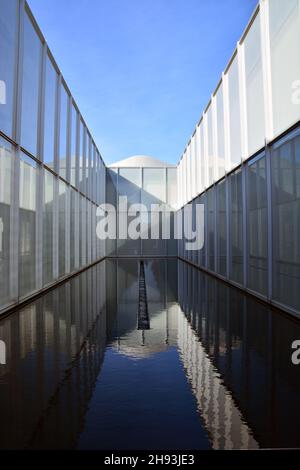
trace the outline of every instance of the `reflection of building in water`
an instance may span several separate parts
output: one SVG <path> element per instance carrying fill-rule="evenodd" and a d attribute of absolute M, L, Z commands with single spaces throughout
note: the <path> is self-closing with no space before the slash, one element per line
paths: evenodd
<path fill-rule="evenodd" d="M 154 262 L 147 259 L 144 263 L 147 294 L 148 312 L 151 326 L 149 330 L 137 330 L 137 319 L 139 304 L 139 260 L 109 260 L 106 268 L 115 274 L 114 279 L 116 290 L 109 286 L 110 296 L 108 293 L 108 298 L 111 303 L 110 311 L 115 320 L 113 332 L 113 347 L 123 354 L 135 358 L 144 358 L 156 353 L 164 351 L 170 346 L 177 346 L 177 311 L 178 307 L 176 302 L 177 292 L 177 261 L 158 260 Z M 108 279 L 113 277 L 108 275 Z"/>
<path fill-rule="evenodd" d="M 191 385 L 198 404 L 199 411 L 204 421 L 207 430 L 210 435 L 213 449 L 254 449 L 259 447 L 253 436 L 249 427 L 245 422 L 230 393 L 224 385 L 220 376 L 207 355 L 201 343 L 183 313 L 181 311 L 178 316 L 178 344 L 186 373 Z"/>
<path fill-rule="evenodd" d="M 1 417 L 0 448 L 71 448 L 76 446 L 77 438 L 83 427 L 86 410 L 93 391 L 95 382 L 101 368 L 106 341 L 105 287 L 105 263 L 101 263 L 49 293 L 19 312 L 2 320 L 0 324 L 0 338 L 5 342 L 7 349 L 6 365 L 0 366 L 0 413 Z M 12 403 L 8 408 L 7 403 Z"/>
<path fill-rule="evenodd" d="M 300 378 L 292 364 L 290 352 L 293 339 L 300 336 L 300 327 L 299 323 L 276 312 L 224 284 L 183 262 L 178 263 L 178 301 L 191 327 L 201 342 L 203 348 L 222 378 L 222 382 L 231 393 L 243 417 L 253 432 L 256 440 L 262 448 L 277 448 L 288 447 L 299 448 L 300 438 L 298 430 L 300 418 L 299 396 L 300 386 Z"/>
<path fill-rule="evenodd" d="M 171 346 L 176 346 L 177 326 L 177 317 L 178 305 L 175 303 L 168 303 L 165 308 L 160 308 L 151 318 L 151 328 L 148 330 L 138 330 L 135 325 L 134 329 L 129 329 L 127 333 L 113 342 L 113 346 L 117 349 L 119 353 L 129 356 L 135 359 L 145 358 L 166 350 Z M 122 315 L 127 316 L 121 305 Z"/>

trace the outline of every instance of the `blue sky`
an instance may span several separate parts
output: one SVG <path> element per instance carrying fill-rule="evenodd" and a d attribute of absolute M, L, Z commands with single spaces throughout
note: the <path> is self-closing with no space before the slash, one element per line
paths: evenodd
<path fill-rule="evenodd" d="M 137 154 L 145 154 L 176 164 L 217 83 L 233 52 L 237 42 L 246 26 L 258 0 L 29 0 L 29 3 L 54 56 L 84 117 L 106 163 L 110 163 Z"/>

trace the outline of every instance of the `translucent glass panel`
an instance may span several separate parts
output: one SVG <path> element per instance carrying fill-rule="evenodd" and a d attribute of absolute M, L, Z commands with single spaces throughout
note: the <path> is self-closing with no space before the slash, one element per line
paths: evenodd
<path fill-rule="evenodd" d="M 217 258 L 218 256 L 217 265 L 217 270 L 219 274 L 225 277 L 227 274 L 227 215 L 226 192 L 226 181 L 224 180 L 218 184 L 216 188 L 217 198 Z"/>
<path fill-rule="evenodd" d="M 118 187 L 118 191 L 119 195 L 127 196 L 128 200 L 128 204 L 140 203 L 141 201 L 142 172 L 140 168 L 120 168 L 119 170 Z"/>
<path fill-rule="evenodd" d="M 206 133 L 207 137 L 207 142 L 206 146 L 207 150 L 207 155 L 208 175 L 208 186 L 210 186 L 214 181 L 214 168 L 215 164 L 214 159 L 214 143 L 213 120 L 213 108 L 211 103 L 207 111 L 207 120 L 206 118 L 207 129 Z"/>
<path fill-rule="evenodd" d="M 11 246 L 11 215 L 12 193 L 11 185 L 12 183 L 12 172 L 14 160 L 14 154 L 13 147 L 7 142 L 0 137 L 0 307 L 6 304 L 11 300 L 11 296 L 9 287 L 10 277 L 10 259 L 12 247 Z"/>
<path fill-rule="evenodd" d="M 264 155 L 256 158 L 226 178 L 228 182 L 222 181 L 196 199 L 197 203 L 205 203 L 205 240 L 204 249 L 198 251 L 196 256 L 184 249 L 184 242 L 179 241 L 179 254 L 189 260 L 218 273 L 225 277 L 227 276 L 227 264 L 229 268 L 229 279 L 243 285 L 244 281 L 244 260 L 247 264 L 247 286 L 253 291 L 266 296 L 268 292 L 268 232 L 272 229 L 268 225 L 268 184 L 272 185 L 273 224 L 272 228 L 273 246 L 273 270 L 270 274 L 273 278 L 272 298 L 283 305 L 300 311 L 300 293 L 299 289 L 300 269 L 300 141 L 299 132 L 294 131 L 290 136 L 275 144 L 271 150 L 271 181 L 267 180 L 266 160 Z M 247 249 L 244 242 L 244 229 L 247 229 Z M 245 200 L 246 215 L 243 212 L 243 204 Z M 245 171 L 245 184 L 243 184 L 243 171 Z"/>
<path fill-rule="evenodd" d="M 91 202 L 87 200 L 87 264 L 90 264 L 92 260 L 92 246 L 91 239 L 92 235 L 91 230 L 91 216 L 92 204 Z"/>
<path fill-rule="evenodd" d="M 264 100 L 264 89 L 262 65 L 261 44 L 260 17 L 258 14 L 244 41 L 245 61 L 246 87 L 247 113 L 248 152 L 249 157 L 264 146 L 265 136 L 265 123 Z"/>
<path fill-rule="evenodd" d="M 264 156 L 253 163 L 249 163 L 247 181 L 248 221 L 248 285 L 250 289 L 265 295 L 267 294 L 268 282 L 268 228 L 267 205 L 267 192 L 266 169 L 266 161 Z"/>
<path fill-rule="evenodd" d="M 78 263 L 76 254 L 78 254 L 78 246 L 77 241 L 79 238 L 78 230 L 79 226 L 78 201 L 79 194 L 71 188 L 71 193 L 70 198 L 71 196 L 70 207 L 71 212 L 70 225 L 70 269 L 72 273 L 78 267 Z"/>
<path fill-rule="evenodd" d="M 72 104 L 71 111 L 71 125 L 70 134 L 71 132 L 70 139 L 70 181 L 71 185 L 76 186 L 77 164 L 77 128 L 78 114 L 74 104 Z"/>
<path fill-rule="evenodd" d="M 197 229 L 196 212 L 196 199 L 194 199 L 191 204 L 192 204 L 192 229 L 193 233 L 195 233 Z M 193 263 L 197 263 L 197 251 L 195 250 L 189 250 L 188 254 L 189 258 L 189 260 Z"/>
<path fill-rule="evenodd" d="M 39 98 L 41 67 L 41 60 L 42 44 L 26 12 L 25 11 L 24 20 L 24 43 L 23 60 L 22 83 L 22 101 L 21 124 L 21 145 L 28 151 L 35 156 L 37 156 L 37 142 Z"/>
<path fill-rule="evenodd" d="M 160 203 L 166 203 L 166 170 L 163 168 L 155 169 L 145 168 L 143 171 L 143 183 L 142 202 L 147 205 L 151 204 Z"/>
<path fill-rule="evenodd" d="M 231 254 L 230 279 L 241 284 L 243 283 L 243 210 L 242 203 L 243 205 L 242 182 L 242 172 L 239 170 L 230 176 L 231 202 L 231 221 L 230 232 Z"/>
<path fill-rule="evenodd" d="M 150 214 L 146 214 L 148 223 L 148 240 L 142 240 L 142 254 L 150 256 L 165 256 L 167 253 L 167 240 L 162 239 L 163 227 L 166 222 L 166 214 L 160 213 L 157 219 L 157 223 L 153 222 L 151 223 L 151 219 L 147 216 Z M 151 238 L 151 227 L 156 229 L 159 234 L 160 234 L 158 239 Z M 145 214 L 142 215 L 145 216 Z"/>
<path fill-rule="evenodd" d="M 187 166 L 186 151 L 183 155 L 182 160 L 182 199 L 184 204 L 186 204 L 188 202 L 187 191 Z"/>
<path fill-rule="evenodd" d="M 54 231 L 54 205 L 55 177 L 49 172 L 46 169 L 44 172 L 44 198 L 43 221 L 43 285 L 46 285 L 53 281 L 54 277 L 53 264 L 53 253 Z"/>
<path fill-rule="evenodd" d="M 99 162 L 99 176 L 97 180 L 98 200 L 99 203 L 104 202 L 106 199 L 106 195 L 105 197 L 106 191 L 106 170 L 101 160 L 100 161 L 100 156 L 98 156 Z"/>
<path fill-rule="evenodd" d="M 96 202 L 96 176 L 97 178 L 96 170 L 97 172 L 96 165 L 96 152 L 94 144 L 92 142 L 91 151 L 91 199 Z"/>
<path fill-rule="evenodd" d="M 88 160 L 88 135 L 87 130 L 85 126 L 83 126 L 83 137 L 82 144 L 83 148 L 82 153 L 83 157 L 82 164 L 82 180 L 81 189 L 84 194 L 87 194 L 87 189 L 88 191 L 87 184 L 87 176 L 88 170 L 87 172 Z"/>
<path fill-rule="evenodd" d="M 191 140 L 190 147 L 191 170 L 191 176 L 190 174 L 191 182 L 191 197 L 193 198 L 197 195 L 196 182 L 196 177 L 197 173 L 196 168 L 196 151 L 195 144 L 196 140 L 195 135 L 195 133 Z"/>
<path fill-rule="evenodd" d="M 45 101 L 44 124 L 43 160 L 46 165 L 53 169 L 54 169 L 55 150 L 55 129 L 56 107 L 57 85 L 57 74 L 48 55 L 46 59 L 45 82 Z"/>
<path fill-rule="evenodd" d="M 0 131 L 15 139 L 21 138 L 17 143 L 37 158 L 41 158 L 46 165 L 43 169 L 24 153 L 16 163 L 14 150 L 11 145 L 0 138 L 0 308 L 19 296 L 21 299 L 50 283 L 58 276 L 68 273 L 71 264 L 74 271 L 79 265 L 79 209 L 78 192 L 71 198 L 69 187 L 58 180 L 46 167 L 50 168 L 65 178 L 69 178 L 69 150 L 72 155 L 72 168 L 70 179 L 73 185 L 79 182 L 78 161 L 81 154 L 80 189 L 95 199 L 105 202 L 105 168 L 90 136 L 86 137 L 86 130 L 82 121 L 80 140 L 77 134 L 78 113 L 73 104 L 69 111 L 69 97 L 65 86 L 61 84 L 59 89 L 58 74 L 50 53 L 44 45 L 31 19 L 26 3 L 15 0 L 0 0 Z M 95 219 L 93 221 L 94 206 L 85 200 L 81 201 L 82 218 L 80 235 L 82 244 L 81 262 L 85 264 L 96 257 Z M 18 104 L 19 119 L 13 114 Z M 70 239 L 71 225 L 74 230 L 74 237 Z M 69 252 L 69 243 L 72 243 L 72 258 Z M 21 23 L 19 16 L 19 6 L 25 10 L 21 12 Z M 18 37 L 20 42 L 20 49 L 17 55 Z M 21 25 L 20 38 L 17 29 Z M 41 62 L 45 51 L 45 63 Z M 17 81 L 17 70 L 21 79 Z M 20 103 L 14 101 L 19 96 Z M 14 277 L 18 277 L 19 282 L 15 282 Z M 71 125 L 68 134 L 68 121 Z M 100 248 L 104 254 L 103 243 Z M 20 264 L 16 270 L 17 260 Z M 16 60 L 18 55 L 19 65 Z"/>
<path fill-rule="evenodd" d="M 178 245 L 178 255 L 181 257 L 183 257 L 183 228 L 181 224 L 180 238 L 179 236 Z M 178 220 L 182 220 L 183 216 L 183 208 L 181 208 L 178 212 L 177 214 Z"/>
<path fill-rule="evenodd" d="M 199 177 L 200 183 L 200 191 L 198 192 L 201 192 L 207 187 L 206 174 L 207 167 L 206 166 L 205 150 L 204 131 L 204 126 L 203 121 L 202 121 L 199 126 L 199 130 L 200 150 L 200 169 L 199 167 L 200 173 Z"/>
<path fill-rule="evenodd" d="M 225 174 L 225 126 L 224 105 L 223 88 L 223 84 L 221 84 L 216 94 L 215 100 L 216 112 L 216 123 L 217 127 L 216 134 L 216 141 L 217 149 L 215 158 L 216 160 L 215 165 L 216 163 L 216 175 L 215 175 L 217 179 L 222 178 Z"/>
<path fill-rule="evenodd" d="M 110 169 L 106 169 L 106 203 L 111 204 L 115 207 L 117 207 L 118 194 L 117 193 L 118 178 L 116 173 Z M 106 255 L 108 256 L 112 256 L 116 254 L 116 240 L 111 240 L 107 239 L 106 242 Z"/>
<path fill-rule="evenodd" d="M 101 197 L 104 190 L 103 186 L 102 169 L 102 163 L 98 154 L 97 152 L 96 158 L 97 162 L 97 166 L 96 185 L 96 202 L 99 203 L 101 202 Z"/>
<path fill-rule="evenodd" d="M 36 288 L 36 235 L 37 219 L 36 202 L 37 178 L 39 169 L 34 161 L 25 155 L 21 153 L 20 166 L 19 203 L 19 289 L 20 297 L 23 297 L 33 292 Z"/>
<path fill-rule="evenodd" d="M 68 114 L 69 96 L 64 86 L 61 84 L 60 97 L 60 122 L 59 145 L 59 173 L 62 178 L 66 179 L 67 175 L 67 161 L 68 129 Z"/>
<path fill-rule="evenodd" d="M 96 205 L 92 204 L 91 215 L 91 230 L 92 250 L 92 262 L 96 261 L 98 258 L 96 249 L 97 245 L 96 240 Z"/>
<path fill-rule="evenodd" d="M 215 225 L 215 189 L 213 186 L 207 193 L 207 198 L 206 202 L 207 206 L 207 246 L 208 262 L 207 267 L 211 270 L 215 271 L 215 234 L 216 230 Z"/>
<path fill-rule="evenodd" d="M 174 209 L 177 205 L 177 169 L 175 168 L 168 168 L 167 171 L 167 201 L 169 206 Z"/>
<path fill-rule="evenodd" d="M 204 245 L 198 253 L 198 262 L 199 266 L 204 267 L 206 266 L 206 260 L 207 262 L 206 254 L 207 234 L 206 220 L 205 218 L 204 229 Z M 205 214 L 207 219 L 207 205 L 206 203 L 207 199 L 206 195 L 208 194 L 204 193 L 197 199 L 197 203 L 204 205 Z"/>
<path fill-rule="evenodd" d="M 178 252 L 178 242 L 176 238 L 172 235 L 176 232 L 174 230 L 177 223 L 177 213 L 175 212 L 169 212 L 165 213 L 165 220 L 168 225 L 169 223 L 170 231 L 170 235 L 171 233 L 170 239 L 166 241 L 166 255 L 169 256 L 177 256 Z"/>
<path fill-rule="evenodd" d="M 79 176 L 78 189 L 82 192 L 84 192 L 84 186 L 85 170 L 84 165 L 85 167 L 85 140 L 84 125 L 82 121 L 80 119 L 79 132 Z"/>
<path fill-rule="evenodd" d="M 67 254 L 66 252 L 67 248 L 66 243 L 66 227 L 67 213 L 66 215 L 67 207 L 67 186 L 64 182 L 60 180 L 59 183 L 59 198 L 58 202 L 59 212 L 59 230 L 58 234 L 59 244 L 59 276 L 62 276 L 66 274 L 66 258 Z"/>
<path fill-rule="evenodd" d="M 80 199 L 80 232 L 80 244 L 79 248 L 80 258 L 80 264 L 81 266 L 85 266 L 87 262 L 87 201 L 85 197 L 81 196 Z"/>
<path fill-rule="evenodd" d="M 89 198 L 90 196 L 90 184 L 91 174 L 90 170 L 91 158 L 91 141 L 90 136 L 87 132 L 86 137 L 86 141 L 85 150 L 86 160 L 85 167 L 86 171 L 85 178 L 85 193 Z"/>
<path fill-rule="evenodd" d="M 238 64 L 238 60 L 237 55 L 232 63 L 228 72 L 228 83 L 229 105 L 229 121 L 230 143 L 230 149 L 229 162 L 230 168 L 232 168 L 241 162 L 242 155 L 241 142 L 241 124 L 240 101 L 239 71 Z"/>
<path fill-rule="evenodd" d="M 197 126 L 194 137 L 195 157 L 195 192 L 197 196 L 200 192 L 201 181 L 200 174 L 200 140 L 199 127 Z"/>
<path fill-rule="evenodd" d="M 142 174 L 141 169 L 137 168 L 119 168 L 118 187 L 118 192 L 120 196 L 126 196 L 128 201 L 128 206 L 124 206 L 124 211 L 119 205 L 118 210 L 126 213 L 131 204 L 139 204 L 141 201 L 141 194 Z M 133 240 L 129 238 L 125 239 L 126 235 L 123 235 L 125 229 L 127 234 L 129 226 L 136 217 L 128 216 L 127 221 L 127 225 L 122 227 L 118 226 L 118 236 L 117 247 L 119 255 L 138 255 L 141 251 L 141 239 Z"/>
<path fill-rule="evenodd" d="M 90 185 L 90 189 L 91 199 L 94 201 L 96 201 L 95 187 L 96 179 L 96 157 L 95 148 L 93 144 L 91 146 L 91 170 Z"/>
<path fill-rule="evenodd" d="M 101 181 L 100 172 L 100 162 L 95 148 L 95 173 L 94 190 L 95 194 L 94 197 L 94 201 L 97 203 L 101 202 L 100 201 L 100 179 Z"/>
<path fill-rule="evenodd" d="M 186 195 L 188 203 L 192 198 L 192 168 L 191 149 L 191 145 L 189 144 L 187 148 L 185 156 L 186 160 L 186 166 L 187 170 L 186 177 Z"/>
<path fill-rule="evenodd" d="M 177 181 L 178 185 L 178 202 L 181 207 L 183 204 L 182 184 L 182 161 L 180 161 L 178 165 Z"/>
<path fill-rule="evenodd" d="M 300 119 L 300 105 L 293 100 L 293 94 L 295 90 L 296 81 L 299 81 L 300 69 L 300 0 L 290 0 L 286 1 L 278 0 L 269 0 L 270 45 L 271 55 L 273 111 L 274 129 L 275 135 L 278 135 Z"/>
<path fill-rule="evenodd" d="M 128 205 L 141 203 L 142 172 L 141 168 L 119 168 L 118 190 L 120 196 L 126 196 L 128 200 Z M 117 244 L 119 255 L 141 255 L 141 239 L 133 240 L 129 238 L 124 239 L 124 235 L 121 235 L 120 231 L 121 227 L 118 227 L 119 238 Z M 139 216 L 141 224 L 141 218 L 145 216 L 144 214 L 137 213 L 136 216 L 128 216 L 127 221 L 127 226 L 121 228 L 126 230 L 128 232 L 129 225 Z M 138 226 L 136 231 L 140 231 L 140 226 Z M 120 206 L 118 210 L 122 210 Z"/>
<path fill-rule="evenodd" d="M 0 74 L 0 130 L 12 138 L 13 126 L 14 87 L 15 71 L 16 43 L 17 6 L 20 3 L 16 0 L 0 0 Z"/>
<path fill-rule="evenodd" d="M 117 243 L 118 255 L 120 256 L 125 255 L 129 256 L 130 255 L 140 255 L 141 253 L 141 245 L 142 243 L 141 238 L 135 239 L 129 237 L 126 239 L 122 238 L 118 238 Z M 144 218 L 144 214 L 135 214 L 137 215 L 133 216 L 128 215 L 127 222 L 128 220 L 127 231 L 130 224 L 137 220 L 138 216 L 140 219 L 140 223 L 143 216 Z M 140 228 L 138 226 L 137 231 L 139 232 Z"/>
<path fill-rule="evenodd" d="M 299 288 L 300 270 L 300 157 L 300 138 L 299 136 L 285 143 L 272 151 L 271 159 L 272 163 L 273 197 L 273 249 L 274 253 L 273 268 L 273 292 L 275 299 L 284 304 L 289 305 L 296 309 L 300 310 L 300 292 Z"/>

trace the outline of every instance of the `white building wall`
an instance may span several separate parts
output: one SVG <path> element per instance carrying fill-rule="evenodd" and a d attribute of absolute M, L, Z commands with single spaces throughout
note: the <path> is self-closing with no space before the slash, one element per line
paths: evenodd
<path fill-rule="evenodd" d="M 195 155 L 193 148 L 193 139 L 186 149 L 182 158 L 183 194 L 178 196 L 181 206 L 188 202 L 224 176 L 263 148 L 265 144 L 272 141 L 299 121 L 300 117 L 300 0 L 261 0 L 224 73 L 216 91 L 196 128 L 196 138 Z M 197 179 L 193 179 L 193 170 L 197 168 Z"/>

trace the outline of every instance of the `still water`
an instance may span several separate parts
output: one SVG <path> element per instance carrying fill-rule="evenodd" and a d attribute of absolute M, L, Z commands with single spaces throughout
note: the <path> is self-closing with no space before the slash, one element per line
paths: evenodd
<path fill-rule="evenodd" d="M 300 337 L 300 322 L 267 307 L 180 261 L 174 259 L 144 261 L 119 259 L 105 261 L 69 281 L 20 310 L 0 320 L 0 339 L 6 346 L 5 364 L 0 364 L 0 448 L 105 449 L 250 449 L 272 447 L 300 447 L 300 367 L 291 363 L 291 343 Z"/>

